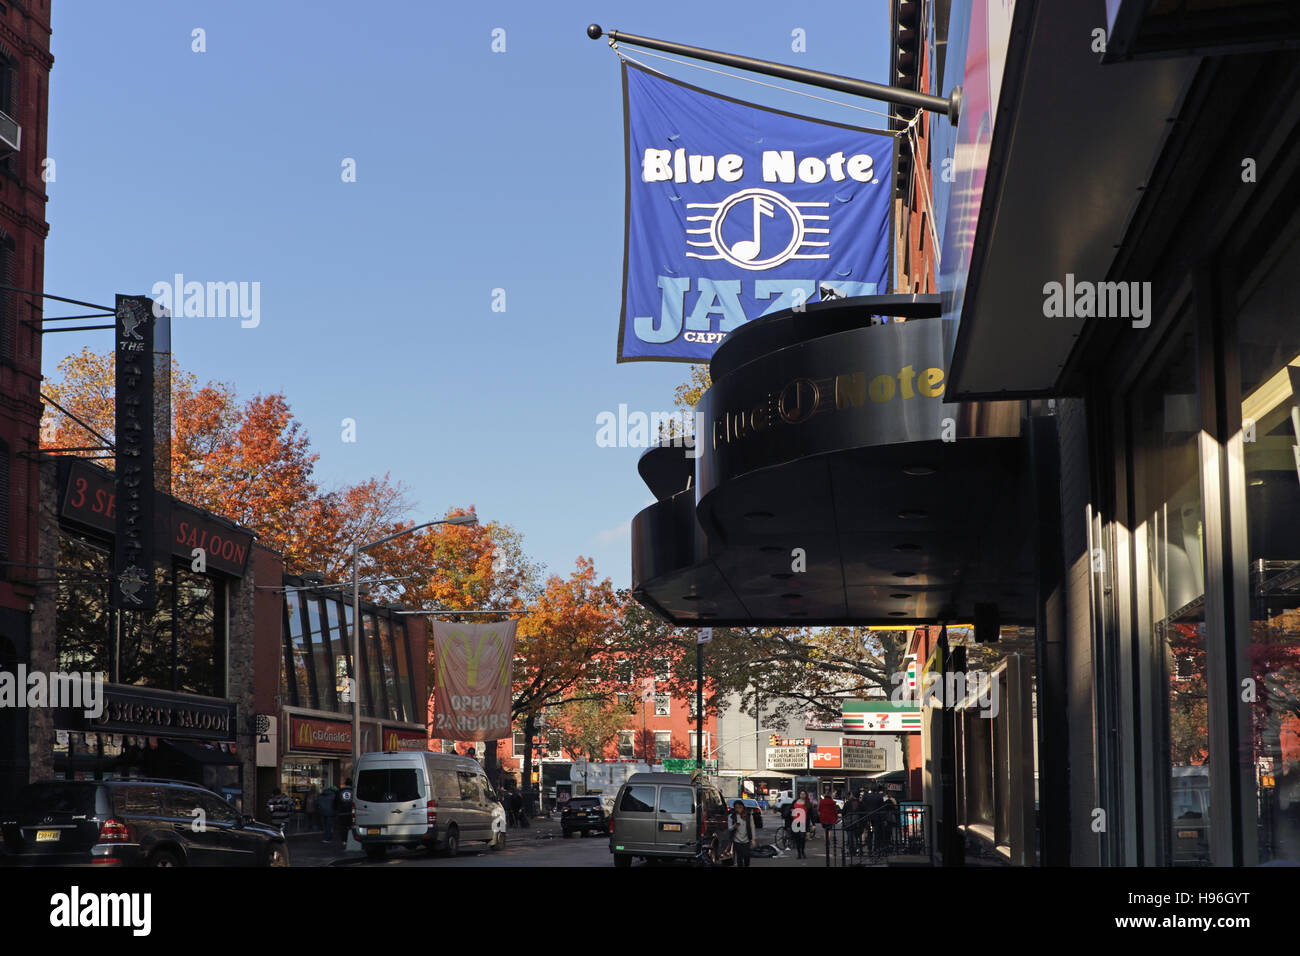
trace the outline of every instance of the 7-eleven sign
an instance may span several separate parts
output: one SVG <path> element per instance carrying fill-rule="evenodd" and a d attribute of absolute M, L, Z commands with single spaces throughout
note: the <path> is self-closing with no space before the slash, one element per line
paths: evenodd
<path fill-rule="evenodd" d="M 911 704 L 897 704 L 893 702 L 845 700 L 842 704 L 842 725 L 844 731 L 877 732 L 921 732 L 921 713 L 919 708 Z"/>

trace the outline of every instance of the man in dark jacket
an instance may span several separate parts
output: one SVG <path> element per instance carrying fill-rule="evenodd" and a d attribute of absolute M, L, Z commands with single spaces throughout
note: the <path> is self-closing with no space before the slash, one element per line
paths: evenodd
<path fill-rule="evenodd" d="M 869 850 L 875 852 L 884 846 L 881 840 L 884 833 L 883 816 L 884 799 L 879 789 L 879 785 L 873 785 L 863 798 L 862 808 L 868 841 Z"/>
<path fill-rule="evenodd" d="M 334 821 L 337 814 L 337 799 L 338 791 L 331 784 L 323 788 L 317 799 L 317 808 L 323 819 L 323 828 L 322 843 L 332 842 L 334 831 Z"/>
<path fill-rule="evenodd" d="M 844 830 L 850 855 L 858 855 L 861 851 L 860 833 L 861 825 L 860 801 L 857 795 L 851 792 L 844 805 Z"/>

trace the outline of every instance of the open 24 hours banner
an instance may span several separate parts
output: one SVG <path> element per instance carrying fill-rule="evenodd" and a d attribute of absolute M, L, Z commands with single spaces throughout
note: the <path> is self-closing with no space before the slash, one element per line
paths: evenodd
<path fill-rule="evenodd" d="M 434 622 L 435 682 L 435 703 L 431 736 L 435 738 L 480 741 L 511 737 L 511 691 L 516 621 L 466 624 Z"/>
<path fill-rule="evenodd" d="M 810 302 L 887 292 L 890 271 L 891 215 L 896 142 L 890 133 L 817 121 L 712 94 L 625 62 L 622 67 L 626 122 L 627 204 L 623 301 L 617 361 L 665 361 L 706 362 L 728 332 L 753 319 Z"/>

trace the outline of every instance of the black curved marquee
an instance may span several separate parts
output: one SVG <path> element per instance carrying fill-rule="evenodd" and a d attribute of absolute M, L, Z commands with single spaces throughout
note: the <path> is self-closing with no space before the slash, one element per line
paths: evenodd
<path fill-rule="evenodd" d="M 647 450 L 638 470 L 658 500 L 632 522 L 632 580 L 637 599 L 674 623 L 702 625 L 929 623 L 972 619 L 975 603 L 996 603 L 1005 621 L 1034 620 L 1033 519 L 1020 403 L 949 403 L 943 398 L 954 323 L 938 320 L 938 296 L 878 296 L 817 303 L 748 323 L 730 334 L 709 363 L 713 383 L 697 407 L 704 426 L 694 449 L 664 445 Z M 880 314 L 911 319 L 883 323 Z"/>

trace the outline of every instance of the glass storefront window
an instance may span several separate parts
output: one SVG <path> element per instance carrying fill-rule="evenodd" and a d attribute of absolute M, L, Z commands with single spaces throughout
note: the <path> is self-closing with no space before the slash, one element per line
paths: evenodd
<path fill-rule="evenodd" d="M 176 691 L 219 697 L 225 696 L 221 670 L 215 663 L 222 658 L 225 639 L 225 588 L 208 577 L 194 573 L 187 566 L 174 569 L 174 614 L 176 645 Z"/>
<path fill-rule="evenodd" d="M 328 639 L 322 635 L 322 621 L 319 597 L 306 593 L 302 597 L 307 613 L 307 638 L 314 665 L 314 674 L 317 697 L 315 706 L 325 710 L 337 710 L 333 695 L 334 679 L 326 645 Z"/>
<path fill-rule="evenodd" d="M 158 604 L 152 612 L 113 611 L 109 601 L 110 551 L 71 533 L 60 533 L 57 605 L 56 651 L 60 670 L 104 673 L 110 682 L 219 697 L 225 696 L 224 665 L 226 630 L 226 585 L 218 579 L 193 573 L 184 565 L 159 564 L 154 568 Z"/>
<path fill-rule="evenodd" d="M 1244 301 L 1238 318 L 1249 573 L 1250 617 L 1246 662 L 1253 693 L 1245 698 L 1250 715 L 1241 746 L 1249 758 L 1258 819 L 1258 862 L 1284 861 L 1300 863 L 1300 682 L 1300 450 L 1300 303 L 1294 279 L 1300 267 L 1299 241 L 1284 254 L 1270 276 Z"/>
<path fill-rule="evenodd" d="M 362 651 L 366 672 L 365 678 L 368 694 L 365 700 L 365 712 L 368 716 L 379 717 L 385 713 L 385 708 L 382 683 L 382 671 L 378 659 L 378 649 L 374 614 L 362 613 Z"/>
<path fill-rule="evenodd" d="M 400 705 L 403 716 L 399 718 L 407 721 L 424 723 L 425 717 L 416 713 L 413 704 L 409 650 L 404 623 L 400 619 L 392 622 L 392 632 Z"/>
<path fill-rule="evenodd" d="M 109 605 L 108 576 L 111 570 L 111 558 L 108 551 L 71 534 L 60 534 L 58 561 L 59 567 L 56 618 L 58 623 L 56 641 L 59 671 L 67 672 L 109 673 L 110 637 L 112 619 Z"/>
<path fill-rule="evenodd" d="M 389 719 L 398 720 L 404 719 L 399 710 L 400 700 L 396 683 L 396 670 L 393 655 L 390 623 L 388 617 L 378 617 L 379 652 L 382 662 L 383 676 L 387 705 L 387 715 Z"/>
<path fill-rule="evenodd" d="M 1165 685 L 1164 716 L 1169 749 L 1168 862 L 1178 866 L 1213 863 L 1205 829 L 1179 823 L 1177 811 L 1184 807 L 1187 791 L 1193 790 L 1209 801 L 1209 724 L 1206 687 L 1205 573 L 1203 507 L 1198 440 L 1201 431 L 1195 359 L 1195 338 L 1185 322 L 1132 400 L 1135 467 L 1135 515 L 1144 549 L 1146 592 L 1143 596 L 1157 658 L 1162 659 Z"/>
<path fill-rule="evenodd" d="M 350 628 L 351 614 L 350 605 L 347 609 L 346 623 L 341 625 L 340 601 L 332 597 L 324 600 L 330 636 L 329 643 L 334 670 L 333 684 L 340 711 L 350 709 L 352 701 L 350 682 L 351 676 L 351 654 L 350 650 L 352 636 Z"/>
<path fill-rule="evenodd" d="M 292 700 L 296 706 L 315 707 L 315 696 L 313 692 L 309 649 L 305 642 L 303 630 L 301 602 L 304 596 L 302 592 L 288 591 L 286 595 L 287 633 L 291 658 L 293 682 Z"/>

